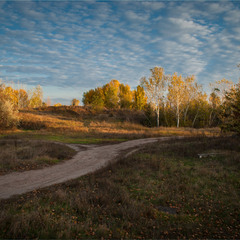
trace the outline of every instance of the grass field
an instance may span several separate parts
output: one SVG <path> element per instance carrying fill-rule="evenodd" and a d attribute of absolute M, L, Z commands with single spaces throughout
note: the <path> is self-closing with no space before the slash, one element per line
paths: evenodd
<path fill-rule="evenodd" d="M 239 191 L 240 181 L 240 144 L 239 137 L 212 138 L 200 137 L 191 138 L 162 143 L 155 143 L 144 147 L 137 153 L 122 159 L 107 168 L 79 179 L 45 189 L 32 192 L 10 200 L 2 200 L 0 206 L 1 210 L 0 217 L 0 238 L 93 238 L 154 238 L 196 238 L 239 239 L 240 235 L 239 209 L 240 201 Z M 198 157 L 198 153 L 216 153 L 216 155 L 203 158 Z"/>

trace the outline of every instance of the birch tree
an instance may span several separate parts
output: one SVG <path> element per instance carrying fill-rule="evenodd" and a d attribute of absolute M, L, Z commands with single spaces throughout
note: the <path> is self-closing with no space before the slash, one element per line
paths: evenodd
<path fill-rule="evenodd" d="M 191 103 L 198 95 L 199 89 L 200 91 L 201 86 L 196 83 L 195 81 L 195 77 L 193 74 L 192 76 L 186 77 L 184 80 L 184 110 L 183 108 L 184 116 L 184 126 L 185 126 L 188 113 L 189 108 Z"/>
<path fill-rule="evenodd" d="M 200 89 L 197 93 L 197 95 L 196 99 L 193 100 L 193 104 L 195 105 L 195 114 L 194 118 L 192 122 L 192 127 L 195 127 L 196 120 L 201 116 L 198 115 L 202 115 L 199 113 L 203 112 L 201 113 L 205 112 L 206 114 L 206 110 L 208 105 L 207 97 L 206 93 L 203 93 Z"/>
<path fill-rule="evenodd" d="M 174 73 L 171 78 L 170 83 L 168 89 L 169 93 L 168 94 L 168 99 L 173 107 L 174 108 L 177 124 L 176 122 L 177 127 L 179 127 L 180 121 L 180 115 L 183 109 L 182 108 L 183 103 L 186 101 L 185 96 L 185 83 L 181 75 L 178 76 L 176 73 Z"/>
<path fill-rule="evenodd" d="M 41 107 L 43 102 L 43 91 L 41 86 L 39 85 L 37 86 L 33 89 L 34 90 L 29 91 L 30 100 L 29 101 L 29 105 L 32 109 L 33 108 Z"/>
<path fill-rule="evenodd" d="M 214 92 L 212 92 L 209 97 L 209 106 L 210 108 L 209 121 L 208 125 L 211 127 L 212 126 L 214 122 L 217 117 L 220 107 L 220 105 L 221 101 L 219 96 Z"/>
<path fill-rule="evenodd" d="M 155 67 L 152 69 L 150 69 L 151 73 L 151 75 L 148 79 L 144 76 L 141 80 L 141 84 L 145 91 L 148 101 L 151 105 L 155 112 L 157 116 L 157 127 L 159 127 L 159 114 L 161 103 L 165 102 L 164 101 L 164 95 L 166 91 L 168 81 L 169 77 L 164 74 L 164 69 L 160 67 Z"/>

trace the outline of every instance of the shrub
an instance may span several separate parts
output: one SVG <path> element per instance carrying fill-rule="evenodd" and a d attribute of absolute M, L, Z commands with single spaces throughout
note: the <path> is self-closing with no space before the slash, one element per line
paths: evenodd
<path fill-rule="evenodd" d="M 2 97 L 0 97 L 0 129 L 8 129 L 16 127 L 18 124 L 18 114 L 17 116 L 18 111 L 14 109 L 13 103 L 12 103 L 8 100 L 7 100 Z"/>

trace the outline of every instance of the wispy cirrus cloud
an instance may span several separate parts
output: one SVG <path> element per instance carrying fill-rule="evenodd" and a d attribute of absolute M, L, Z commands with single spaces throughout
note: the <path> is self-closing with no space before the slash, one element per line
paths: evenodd
<path fill-rule="evenodd" d="M 209 81 L 217 80 L 220 76 L 237 81 L 239 74 L 235 68 L 239 61 L 239 52 L 240 30 L 239 25 L 240 8 L 236 2 L 210 2 L 206 1 L 196 2 L 127 2 L 111 1 L 107 2 L 71 1 L 56 2 L 52 1 L 40 2 L 28 1 L 30 2 L 0 2 L 0 52 L 1 56 L 0 71 L 0 78 L 15 81 L 19 80 L 25 84 L 33 85 L 41 84 L 46 89 L 50 89 L 54 86 L 63 88 L 72 87 L 73 91 L 69 91 L 68 99 L 79 96 L 71 96 L 78 89 L 80 99 L 82 91 L 102 85 L 114 78 L 129 84 L 134 87 L 138 84 L 141 77 L 149 74 L 149 69 L 157 65 L 164 67 L 167 73 L 177 72 L 186 75 L 195 74 L 199 82 L 207 86 Z M 47 94 L 51 95 L 51 90 L 46 90 Z M 57 98 L 52 92 L 52 97 Z"/>

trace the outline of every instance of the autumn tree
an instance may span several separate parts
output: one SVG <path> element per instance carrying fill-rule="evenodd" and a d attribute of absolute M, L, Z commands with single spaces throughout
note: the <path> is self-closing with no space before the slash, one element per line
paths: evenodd
<path fill-rule="evenodd" d="M 179 76 L 175 73 L 174 73 L 170 80 L 170 83 L 168 89 L 168 99 L 174 109 L 177 123 L 177 127 L 179 127 L 180 121 L 180 114 L 181 114 L 183 110 L 182 106 L 185 101 L 186 101 L 185 96 L 185 84 L 184 80 L 180 74 Z"/>
<path fill-rule="evenodd" d="M 105 107 L 110 108 L 117 108 L 119 105 L 119 86 L 120 84 L 118 80 L 111 80 L 110 82 L 103 86 L 104 99 L 104 103 Z"/>
<path fill-rule="evenodd" d="M 29 101 L 29 107 L 33 108 L 40 107 L 42 106 L 43 98 L 43 94 L 42 87 L 39 85 L 34 88 L 34 89 L 29 91 L 30 100 Z"/>
<path fill-rule="evenodd" d="M 159 113 L 161 104 L 164 100 L 164 96 L 166 89 L 169 77 L 164 74 L 164 69 L 160 67 L 155 67 L 152 69 L 150 69 L 151 73 L 151 75 L 148 79 L 144 76 L 141 80 L 141 85 L 144 89 L 149 103 L 150 103 L 156 114 L 157 118 L 157 127 L 159 127 Z"/>
<path fill-rule="evenodd" d="M 19 89 L 17 93 L 17 101 L 18 109 L 20 109 L 27 108 L 29 104 L 28 93 L 23 89 Z"/>
<path fill-rule="evenodd" d="M 84 93 L 82 101 L 84 105 L 90 105 L 94 108 L 98 108 L 97 109 L 105 107 L 104 106 L 104 101 L 105 97 L 103 91 L 104 90 L 100 87 L 97 88 L 93 89 L 92 89 L 87 92 Z"/>
<path fill-rule="evenodd" d="M 214 91 L 210 94 L 209 99 L 209 105 L 210 109 L 209 118 L 208 126 L 210 126 L 210 127 L 214 125 L 214 123 L 218 118 L 219 113 L 221 104 L 221 100 L 219 96 L 217 95 L 215 91 Z"/>
<path fill-rule="evenodd" d="M 78 99 L 74 98 L 73 100 L 72 98 L 71 105 L 73 106 L 77 106 L 81 103 L 80 102 Z"/>
<path fill-rule="evenodd" d="M 220 117 L 220 109 L 222 105 L 225 100 L 225 96 L 227 91 L 230 90 L 233 85 L 233 82 L 224 78 L 222 79 L 209 84 L 211 91 L 209 98 L 209 121 L 208 125 L 211 126 L 217 125 Z"/>
<path fill-rule="evenodd" d="M 192 101 L 198 96 L 198 93 L 201 88 L 201 86 L 196 82 L 195 81 L 195 77 L 193 74 L 192 76 L 188 76 L 182 80 L 184 80 L 184 91 L 183 108 L 183 112 L 184 116 L 183 121 L 185 127 L 186 124 L 188 114 L 188 111 Z"/>
<path fill-rule="evenodd" d="M 27 108 L 29 104 L 28 93 L 23 89 L 18 89 L 20 90 L 14 89 L 10 86 L 8 86 L 4 88 L 4 93 L 15 108 L 20 109 Z"/>
<path fill-rule="evenodd" d="M 99 87 L 95 89 L 95 92 L 93 96 L 92 106 L 96 109 L 102 109 L 105 105 L 105 96 L 102 88 L 100 87 Z"/>
<path fill-rule="evenodd" d="M 117 80 L 113 79 L 102 87 L 95 88 L 88 91 L 83 94 L 83 98 L 82 100 L 84 105 L 90 105 L 97 108 L 103 108 L 101 107 L 112 108 L 124 108 L 128 109 L 132 108 L 133 100 L 133 93 L 131 90 L 129 85 L 122 84 Z"/>
<path fill-rule="evenodd" d="M 200 127 L 205 127 L 207 124 L 207 115 L 208 117 L 207 111 L 208 107 L 207 94 L 199 90 L 196 97 L 192 102 L 193 108 L 194 108 L 193 115 L 192 123 L 191 127 Z M 196 125 L 197 119 L 199 122 L 198 126 Z"/>
<path fill-rule="evenodd" d="M 139 85 L 138 85 L 136 90 L 134 90 L 133 95 L 133 107 L 138 110 L 143 110 L 147 103 L 147 97 L 145 96 L 145 92 L 143 87 Z"/>
<path fill-rule="evenodd" d="M 63 105 L 61 103 L 57 103 L 52 106 L 57 107 L 59 107 Z"/>
<path fill-rule="evenodd" d="M 95 93 L 95 90 L 94 89 L 90 89 L 89 91 L 83 93 L 83 97 L 82 101 L 84 105 L 91 105 L 93 101 L 93 97 Z"/>
<path fill-rule="evenodd" d="M 119 95 L 118 93 L 119 99 L 119 104 L 120 108 L 124 108 L 129 109 L 132 107 L 132 103 L 133 95 L 129 85 L 120 84 L 119 87 Z"/>
<path fill-rule="evenodd" d="M 240 134 L 240 80 L 239 83 L 235 86 L 234 86 L 229 90 L 225 93 L 225 100 L 223 104 L 222 109 L 221 116 L 222 124 L 221 126 L 222 130 L 234 131 Z"/>
<path fill-rule="evenodd" d="M 13 104 L 13 107 L 17 108 L 18 106 L 18 91 L 14 89 L 10 86 L 5 86 L 4 90 L 3 90 L 5 95 L 9 101 Z"/>

